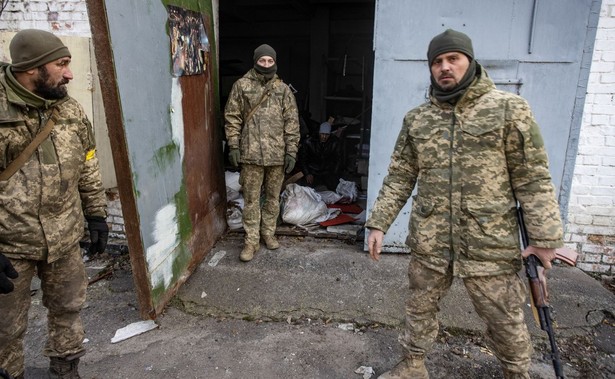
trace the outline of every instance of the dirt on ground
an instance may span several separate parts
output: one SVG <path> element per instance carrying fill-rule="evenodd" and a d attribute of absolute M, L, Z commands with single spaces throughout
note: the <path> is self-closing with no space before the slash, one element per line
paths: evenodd
<path fill-rule="evenodd" d="M 82 314 L 86 332 L 87 355 L 81 359 L 80 371 L 83 378 L 365 378 L 373 378 L 393 367 L 403 354 L 397 340 L 399 331 L 377 325 L 361 325 L 354 323 L 340 323 L 335 320 L 289 319 L 283 322 L 265 322 L 261 320 L 221 319 L 188 314 L 170 305 L 156 321 L 158 328 L 118 343 L 110 343 L 117 329 L 140 320 L 129 261 L 127 254 L 100 256 L 86 263 L 91 283 L 88 289 L 88 300 Z M 427 358 L 427 366 L 432 378 L 503 378 L 498 362 L 486 346 L 483 335 L 462 330 L 442 329 L 432 352 Z M 581 336 L 558 333 L 558 343 L 566 378 L 615 378 L 615 317 L 606 314 L 604 321 Z M 46 378 L 48 360 L 41 354 L 46 338 L 46 311 L 41 302 L 41 293 L 34 284 L 29 327 L 26 339 L 26 378 Z M 546 336 L 533 341 L 535 349 L 531 371 L 532 378 L 554 378 L 550 360 L 546 358 L 549 351 Z"/>

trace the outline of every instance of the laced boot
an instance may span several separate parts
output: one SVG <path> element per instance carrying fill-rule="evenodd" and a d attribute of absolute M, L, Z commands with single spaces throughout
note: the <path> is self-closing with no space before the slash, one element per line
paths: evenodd
<path fill-rule="evenodd" d="M 254 255 L 258 248 L 259 247 L 254 245 L 248 244 L 246 244 L 241 252 L 239 257 L 241 261 L 246 262 L 250 261 L 253 259 Z"/>
<path fill-rule="evenodd" d="M 277 249 L 281 246 L 274 235 L 263 235 L 262 238 L 265 243 L 266 247 L 270 250 L 275 250 Z"/>
<path fill-rule="evenodd" d="M 384 373 L 377 378 L 381 379 L 429 379 L 429 375 L 425 366 L 424 357 L 420 356 L 408 356 L 400 362 L 392 369 Z"/>
<path fill-rule="evenodd" d="M 78 371 L 79 358 L 69 360 L 65 358 L 55 357 L 50 357 L 49 376 L 50 379 L 79 379 L 81 378 Z"/>

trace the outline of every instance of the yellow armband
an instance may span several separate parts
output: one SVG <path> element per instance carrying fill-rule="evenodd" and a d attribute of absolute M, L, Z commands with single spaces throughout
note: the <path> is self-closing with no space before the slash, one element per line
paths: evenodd
<path fill-rule="evenodd" d="M 87 161 L 95 157 L 95 149 L 91 149 L 93 150 L 89 150 L 86 154 L 85 161 Z"/>

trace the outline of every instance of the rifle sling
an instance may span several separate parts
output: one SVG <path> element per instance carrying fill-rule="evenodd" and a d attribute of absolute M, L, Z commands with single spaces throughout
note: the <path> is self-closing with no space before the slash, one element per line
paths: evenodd
<path fill-rule="evenodd" d="M 6 169 L 0 173 L 0 181 L 6 181 L 12 177 L 25 163 L 31 156 L 38 147 L 49 135 L 54 126 L 58 116 L 57 108 L 54 108 L 50 117 L 43 128 L 20 154 L 17 158 L 10 162 Z"/>
<path fill-rule="evenodd" d="M 265 89 L 262 95 L 256 105 L 252 108 L 248 114 L 248 115 L 244 121 L 244 125 L 246 125 L 251 118 L 253 116 L 257 109 L 264 101 L 267 96 L 270 95 L 271 89 L 272 91 L 273 81 L 272 84 L 265 87 Z"/>

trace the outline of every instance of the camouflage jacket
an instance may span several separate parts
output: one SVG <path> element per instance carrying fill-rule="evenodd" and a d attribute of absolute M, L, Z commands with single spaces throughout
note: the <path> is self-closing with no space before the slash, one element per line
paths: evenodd
<path fill-rule="evenodd" d="M 522 204 L 531 245 L 551 248 L 562 247 L 563 233 L 559 210 L 548 167 L 548 161 L 539 128 L 526 101 L 519 96 L 496 89 L 494 84 L 481 66 L 481 73 L 455 106 L 438 102 L 435 98 L 407 113 L 393 152 L 388 172 L 366 226 L 386 232 L 411 194 L 416 184 L 417 193 L 413 198 L 407 243 L 415 257 L 430 268 L 444 273 L 452 262 L 453 274 L 460 277 L 490 275 L 517 272 L 521 267 L 518 225 L 515 210 L 515 197 Z"/>
<path fill-rule="evenodd" d="M 283 165 L 285 153 L 296 158 L 300 136 L 299 129 L 298 111 L 295 98 L 289 87 L 276 76 L 267 83 L 262 76 L 252 69 L 234 83 L 225 108 L 225 130 L 229 148 L 240 148 L 241 158 L 242 163 L 267 166 Z M 263 94 L 268 89 L 269 93 L 253 114 L 249 121 L 245 119 L 253 108 L 257 105 Z"/>
<path fill-rule="evenodd" d="M 84 234 L 84 214 L 106 217 L 106 198 L 100 177 L 91 125 L 82 107 L 75 99 L 68 97 L 54 103 L 46 101 L 46 106 L 38 108 L 26 104 L 7 83 L 5 67 L 0 69 L 0 170 L 4 170 L 26 147 L 45 124 L 55 106 L 58 110 L 59 117 L 50 135 L 16 173 L 6 181 L 0 181 L 0 252 L 12 258 L 54 261 L 70 246 L 78 242 Z"/>

